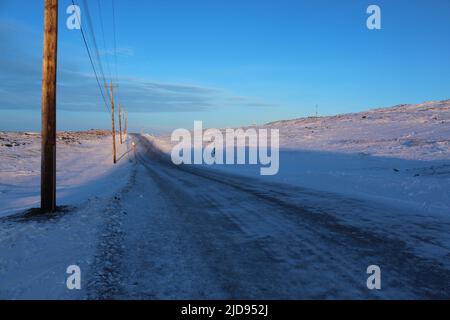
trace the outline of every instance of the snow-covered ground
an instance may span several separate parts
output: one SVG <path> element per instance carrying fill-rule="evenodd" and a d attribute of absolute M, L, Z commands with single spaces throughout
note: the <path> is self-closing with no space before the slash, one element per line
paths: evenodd
<path fill-rule="evenodd" d="M 366 155 L 403 159 L 431 161 L 438 160 L 450 160 L 450 100 L 411 105 L 404 105 L 372 110 L 366 112 L 340 115 L 328 117 L 316 117 L 274 122 L 267 125 L 267 127 L 281 129 L 281 145 L 287 149 L 296 149 L 350 153 L 362 153 Z"/>
<path fill-rule="evenodd" d="M 430 102 L 415 105 L 403 105 L 357 113 L 325 117 L 315 117 L 273 122 L 259 128 L 280 129 L 280 170 L 277 175 L 260 177 L 265 180 L 282 182 L 308 188 L 395 204 L 406 208 L 418 208 L 437 215 L 449 215 L 450 208 L 450 100 Z M 210 168 L 258 177 L 260 172 L 259 166 L 214 165 Z M 148 139 L 164 153 L 169 154 L 173 145 L 168 134 L 158 137 L 147 135 Z"/>
<path fill-rule="evenodd" d="M 23 217 L 15 214 L 27 209 L 39 206 L 40 188 L 40 135 L 33 133 L 0 133 L 0 299 L 78 299 L 86 296 L 84 282 L 81 291 L 68 291 L 66 285 L 66 268 L 71 265 L 78 265 L 84 274 L 94 262 L 101 234 L 111 218 L 110 206 L 116 201 L 113 196 L 128 183 L 130 175 L 130 165 L 125 145 L 118 144 L 120 161 L 115 167 L 112 163 L 111 133 L 100 131 L 70 132 L 58 133 L 57 148 L 57 189 L 58 205 L 68 207 L 53 217 Z"/>
<path fill-rule="evenodd" d="M 57 139 L 57 189 L 58 205 L 70 205 L 79 203 L 92 195 L 100 196 L 111 194 L 121 185 L 116 182 L 110 183 L 121 174 L 114 168 L 115 175 L 111 175 L 113 167 L 111 135 L 106 131 L 97 131 L 93 130 L 85 132 L 67 132 L 59 133 Z M 25 209 L 33 207 L 39 207 L 40 195 L 40 176 L 41 146 L 40 135 L 35 133 L 12 133 L 0 132 L 0 217 Z M 119 149 L 119 156 L 127 149 Z M 122 166 L 123 162 L 118 165 Z M 120 147 L 120 143 L 116 144 Z"/>

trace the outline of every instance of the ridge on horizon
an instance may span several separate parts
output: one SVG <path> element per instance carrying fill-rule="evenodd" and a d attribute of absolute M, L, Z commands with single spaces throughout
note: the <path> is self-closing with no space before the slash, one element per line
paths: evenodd
<path fill-rule="evenodd" d="M 309 116 L 290 119 L 282 119 L 269 122 L 264 124 L 263 126 L 268 126 L 280 123 L 299 121 L 310 119 L 320 119 L 335 118 L 353 115 L 357 115 L 378 112 L 385 112 L 394 111 L 403 108 L 407 108 L 411 109 L 424 107 L 429 106 L 436 105 L 440 106 L 448 104 L 450 107 L 450 99 L 445 99 L 443 100 L 431 100 L 420 103 L 399 104 L 387 107 L 370 108 L 370 109 L 364 111 L 344 113 L 340 113 L 332 115 L 327 115 Z"/>

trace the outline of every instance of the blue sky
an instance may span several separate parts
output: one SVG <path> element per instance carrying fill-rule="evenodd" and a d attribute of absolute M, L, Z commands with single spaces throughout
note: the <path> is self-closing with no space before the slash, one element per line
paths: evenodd
<path fill-rule="evenodd" d="M 203 120 L 206 127 L 238 126 L 313 115 L 317 103 L 320 115 L 326 115 L 365 110 L 370 108 L 450 98 L 450 0 L 417 1 L 301 0 L 115 0 L 117 33 L 117 64 L 119 79 L 116 100 L 128 109 L 130 128 L 134 131 L 164 131 L 179 127 L 191 128 L 194 120 Z M 40 130 L 40 92 L 43 16 L 43 0 L 0 0 L 0 130 Z M 58 66 L 58 130 L 69 130 L 110 127 L 110 120 L 95 81 L 80 33 L 66 28 L 66 8 L 71 4 L 71 0 L 60 0 L 60 14 Z M 87 0 L 106 76 L 115 73 L 111 0 Z M 366 9 L 371 4 L 380 5 L 382 12 L 382 30 L 367 30 L 366 25 Z M 87 24 L 83 1 L 74 1 L 82 6 L 82 25 Z M 105 30 L 105 42 L 101 34 L 100 11 Z"/>

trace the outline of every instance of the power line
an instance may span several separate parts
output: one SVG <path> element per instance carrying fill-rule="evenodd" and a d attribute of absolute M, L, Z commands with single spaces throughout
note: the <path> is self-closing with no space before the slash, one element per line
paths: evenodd
<path fill-rule="evenodd" d="M 99 15 L 101 24 L 101 28 L 103 43 L 103 47 L 106 57 L 106 61 L 108 72 L 110 79 L 112 79 L 112 75 L 109 60 L 109 55 L 107 49 L 105 34 L 104 27 L 103 17 L 102 12 L 103 10 L 101 4 L 101 0 L 97 0 L 98 6 Z"/>
<path fill-rule="evenodd" d="M 111 0 L 112 2 L 112 8 L 113 28 L 114 48 L 114 55 L 115 71 L 116 83 L 119 83 L 118 66 L 117 44 L 117 34 L 116 19 L 116 15 L 115 0 Z M 120 90 L 118 90 L 116 94 L 119 100 L 120 94 L 119 96 Z M 122 129 L 121 131 L 121 140 L 122 138 Z M 123 115 L 119 114 L 119 118 Z M 123 108 L 122 106 L 122 111 L 124 111 Z"/>
<path fill-rule="evenodd" d="M 111 111 L 106 101 L 106 99 L 99 80 L 91 54 L 85 35 L 84 31 L 81 25 L 81 20 L 77 12 L 77 17 L 79 25 L 80 25 L 80 29 L 85 46 L 87 51 L 92 68 L 94 72 L 95 77 L 105 105 L 110 113 L 111 113 Z M 72 4 L 75 6 L 74 0 L 72 0 Z"/>
<path fill-rule="evenodd" d="M 86 0 L 83 0 L 84 5 L 88 23 L 88 29 L 94 49 L 95 56 L 97 59 L 97 64 L 101 75 L 103 79 L 104 85 L 106 85 L 107 84 L 105 75 L 103 70 L 103 66 L 99 52 L 95 35 L 92 21 L 88 5 Z"/>
<path fill-rule="evenodd" d="M 112 2 L 112 7 L 113 25 L 113 29 L 114 47 L 115 73 L 116 83 L 120 82 L 119 81 L 118 76 L 118 69 L 117 64 L 118 66 L 117 59 L 117 42 L 116 27 L 116 23 L 115 4 L 115 0 L 111 0 Z"/>

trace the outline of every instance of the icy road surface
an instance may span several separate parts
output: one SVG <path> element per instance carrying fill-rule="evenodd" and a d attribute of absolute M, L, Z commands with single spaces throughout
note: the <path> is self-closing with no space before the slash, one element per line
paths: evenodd
<path fill-rule="evenodd" d="M 135 156 L 136 162 L 130 185 L 121 194 L 114 211 L 116 217 L 106 233 L 95 266 L 96 275 L 91 278 L 89 298 L 184 299 L 311 299 L 363 298 L 450 298 L 449 220 L 444 221 L 418 215 L 414 211 L 407 214 L 380 204 L 363 202 L 326 193 L 319 193 L 280 184 L 267 184 L 247 178 L 190 167 L 176 167 L 155 151 L 150 142 L 142 137 L 136 137 L 138 146 Z M 382 271 L 382 290 L 374 291 L 366 289 L 367 267 L 374 264 L 379 265 Z"/>

